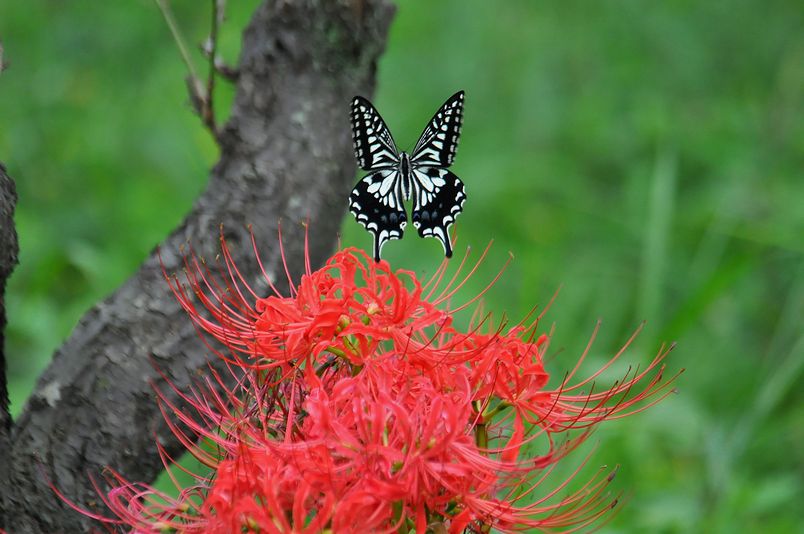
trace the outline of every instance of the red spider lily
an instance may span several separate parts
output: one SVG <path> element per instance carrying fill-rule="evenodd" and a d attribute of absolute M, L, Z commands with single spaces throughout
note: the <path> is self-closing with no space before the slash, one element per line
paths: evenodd
<path fill-rule="evenodd" d="M 573 531 L 595 522 L 617 503 L 607 488 L 614 475 L 597 476 L 575 491 L 567 491 L 574 474 L 554 488 L 545 483 L 559 461 L 580 444 L 598 423 L 640 411 L 669 395 L 672 379 L 663 380 L 663 349 L 643 372 L 629 372 L 609 390 L 595 391 L 594 380 L 624 352 L 620 351 L 594 376 L 572 383 L 580 364 L 555 388 L 547 387 L 550 377 L 543 364 L 550 337 L 536 334 L 540 318 L 508 328 L 485 317 L 465 331 L 454 326 L 454 313 L 474 302 L 450 309 L 448 303 L 477 267 L 461 278 L 467 258 L 445 284 L 446 262 L 424 285 L 409 271 L 393 271 L 385 260 L 378 263 L 354 248 L 339 251 L 318 271 L 307 271 L 286 297 L 265 277 L 274 294 L 261 298 L 245 282 L 222 239 L 222 266 L 217 274 L 192 255 L 187 260 L 187 286 L 169 277 L 170 287 L 199 329 L 222 343 L 226 351 L 211 348 L 226 364 L 232 377 L 222 377 L 212 369 L 206 380 L 187 393 L 174 389 L 188 409 L 177 406 L 160 393 L 160 405 L 175 435 L 213 473 L 173 499 L 110 472 L 111 490 L 103 498 L 117 518 L 104 521 L 141 531 L 298 533 L 315 532 L 510 532 L 536 529 Z M 577 428 L 574 438 L 557 443 L 556 435 Z M 537 442 L 544 452 L 536 457 L 530 453 Z M 166 467 L 174 463 L 161 449 Z"/>

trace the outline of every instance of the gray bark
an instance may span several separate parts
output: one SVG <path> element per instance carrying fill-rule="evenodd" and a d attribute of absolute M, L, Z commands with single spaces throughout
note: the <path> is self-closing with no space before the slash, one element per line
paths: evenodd
<path fill-rule="evenodd" d="M 209 185 L 180 226 L 159 247 L 167 271 L 181 271 L 181 246 L 190 242 L 198 254 L 212 260 L 216 254 L 221 223 L 235 260 L 250 280 L 258 279 L 247 227 L 251 223 L 261 243 L 262 258 L 269 272 L 282 273 L 276 240 L 278 220 L 283 220 L 282 231 L 292 275 L 301 273 L 304 232 L 301 222 L 309 219 L 310 254 L 313 265 L 321 264 L 333 249 L 355 170 L 348 120 L 348 105 L 352 95 L 372 93 L 377 60 L 382 51 L 394 8 L 386 0 L 274 0 L 260 6 L 245 31 L 237 81 L 237 95 L 228 123 L 217 133 L 222 155 L 211 173 Z M 122 287 L 90 310 L 80 321 L 39 380 L 19 419 L 11 426 L 10 441 L 4 449 L 4 479 L 0 484 L 0 517 L 9 533 L 87 531 L 91 523 L 57 498 L 49 486 L 51 480 L 67 497 L 89 510 L 104 512 L 89 476 L 99 478 L 105 465 L 113 468 L 132 481 L 151 481 L 162 469 L 154 442 L 155 435 L 174 456 L 182 451 L 157 409 L 151 382 L 161 383 L 154 364 L 180 388 L 187 386 L 206 364 L 209 353 L 165 283 L 158 258 L 154 252 Z"/>
<path fill-rule="evenodd" d="M 6 375 L 6 357 L 4 351 L 4 331 L 6 323 L 5 301 L 4 297 L 6 282 L 18 262 L 18 243 L 13 221 L 13 216 L 17 199 L 15 184 L 7 174 L 5 168 L 0 163 L 0 451 L 8 451 L 10 442 L 11 418 L 9 412 L 9 402 Z M 9 477 L 9 464 L 5 461 L 0 461 L 0 487 Z M 2 506 L 0 506 L 0 525 L 2 525 Z"/>

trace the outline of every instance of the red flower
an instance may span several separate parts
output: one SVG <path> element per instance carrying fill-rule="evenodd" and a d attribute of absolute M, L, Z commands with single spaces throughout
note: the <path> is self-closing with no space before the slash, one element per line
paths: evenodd
<path fill-rule="evenodd" d="M 578 366 L 555 388 L 543 364 L 550 337 L 537 333 L 538 320 L 506 329 L 487 318 L 465 332 L 455 328 L 447 303 L 463 283 L 458 274 L 442 285 L 446 264 L 424 285 L 409 271 L 392 271 L 387 261 L 378 263 L 354 248 L 337 252 L 321 270 L 307 272 L 288 297 L 274 289 L 274 295 L 260 298 L 245 284 L 223 241 L 222 277 L 210 272 L 205 264 L 192 257 L 187 260 L 188 286 L 169 278 L 174 293 L 200 329 L 223 343 L 229 352 L 217 354 L 227 362 L 234 378 L 234 387 L 214 372 L 192 392 L 178 392 L 193 409 L 191 414 L 160 396 L 162 408 L 174 432 L 191 452 L 214 470 L 174 500 L 110 474 L 115 488 L 104 499 L 120 523 L 144 532 L 168 528 L 184 532 L 423 532 L 428 531 L 477 532 L 567 528 L 573 530 L 594 522 L 617 502 L 605 491 L 614 474 L 594 479 L 575 492 L 561 498 L 569 481 L 549 489 L 543 482 L 560 460 L 585 439 L 596 424 L 640 411 L 668 394 L 671 380 L 662 380 L 664 350 L 640 373 L 629 373 L 609 390 L 597 391 L 592 382 L 611 362 L 590 378 L 573 383 Z M 578 428 L 575 437 L 558 444 L 555 435 Z M 542 455 L 530 454 L 538 442 Z M 197 446 L 199 438 L 214 447 Z"/>

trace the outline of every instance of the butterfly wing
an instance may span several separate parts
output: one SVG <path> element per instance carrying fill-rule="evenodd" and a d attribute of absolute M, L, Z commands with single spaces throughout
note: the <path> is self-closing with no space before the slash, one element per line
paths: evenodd
<path fill-rule="evenodd" d="M 401 239 L 407 220 L 407 216 L 402 203 L 402 194 L 399 173 L 397 169 L 388 169 L 371 173 L 359 181 L 350 195 L 350 210 L 358 222 L 364 226 L 374 237 L 373 254 L 375 261 L 379 262 L 381 249 L 388 240 Z"/>
<path fill-rule="evenodd" d="M 458 177 L 447 169 L 434 167 L 424 167 L 412 169 L 413 178 L 412 182 L 413 186 L 414 206 L 412 214 L 412 221 L 421 237 L 436 237 L 441 241 L 446 257 L 452 257 L 452 246 L 448 230 L 462 210 L 466 197 L 464 185 Z"/>
<path fill-rule="evenodd" d="M 435 237 L 441 241 L 446 257 L 451 257 L 452 251 L 449 229 L 462 209 L 466 198 L 464 184 L 455 174 L 446 169 L 454 160 L 460 135 L 463 117 L 464 91 L 459 91 L 449 98 L 437 111 L 424 130 L 411 154 L 411 168 L 414 208 L 412 214 L 412 221 L 421 237 Z"/>
<path fill-rule="evenodd" d="M 398 150 L 387 126 L 373 105 L 365 98 L 356 95 L 352 101 L 350 114 L 355 155 L 359 165 L 363 170 L 370 171 L 394 168 L 398 166 L 399 162 Z"/>
<path fill-rule="evenodd" d="M 426 167 L 447 167 L 453 163 L 460 135 L 463 117 L 464 91 L 459 91 L 449 98 L 437 111 L 424 130 L 411 154 L 411 164 Z"/>
<path fill-rule="evenodd" d="M 359 166 L 364 170 L 372 172 L 357 183 L 350 196 L 350 210 L 357 220 L 361 224 L 372 234 L 374 239 L 373 254 L 376 261 L 380 261 L 380 253 L 383 246 L 389 240 L 402 238 L 407 216 L 402 205 L 401 184 L 398 168 L 399 164 L 399 153 L 388 127 L 372 104 L 365 98 L 357 96 L 352 101 L 350 114 L 355 154 Z"/>

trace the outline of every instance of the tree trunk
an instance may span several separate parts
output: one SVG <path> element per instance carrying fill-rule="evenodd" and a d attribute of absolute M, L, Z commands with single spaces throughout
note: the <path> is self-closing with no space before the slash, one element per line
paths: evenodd
<path fill-rule="evenodd" d="M 17 198 L 15 184 L 6 173 L 6 169 L 0 163 L 0 451 L 10 451 L 10 443 L 11 419 L 9 411 L 9 403 L 6 373 L 6 359 L 4 351 L 4 335 L 6 319 L 5 301 L 4 297 L 6 282 L 18 261 L 18 244 L 13 222 L 13 216 Z M 9 463 L 4 458 L 0 463 L 0 489 L 4 486 L 5 481 L 9 480 Z M 0 500 L 0 526 L 3 525 L 3 504 Z"/>
<path fill-rule="evenodd" d="M 302 273 L 304 230 L 301 222 L 309 220 L 309 249 L 313 265 L 319 264 L 332 252 L 355 170 L 347 108 L 352 95 L 372 93 L 377 59 L 382 51 L 394 9 L 386 0 L 273 0 L 261 4 L 245 31 L 237 78 L 237 93 L 230 119 L 218 134 L 222 157 L 211 172 L 209 184 L 181 225 L 160 246 L 161 258 L 168 273 L 182 269 L 182 246 L 189 243 L 212 263 L 216 254 L 221 223 L 233 256 L 249 281 L 258 279 L 247 225 L 251 224 L 260 242 L 263 261 L 268 272 L 283 273 L 276 237 L 280 219 L 291 275 Z M 161 372 L 182 389 L 205 367 L 209 353 L 165 283 L 159 260 L 154 251 L 133 276 L 114 293 L 91 309 L 82 319 L 41 376 L 18 421 L 0 429 L 0 444 L 5 452 L 0 472 L 0 520 L 9 532 L 87 532 L 90 522 L 63 503 L 49 486 L 51 482 L 72 501 L 89 510 L 105 513 L 89 476 L 99 479 L 106 465 L 133 481 L 152 481 L 162 469 L 154 441 L 155 436 L 172 455 L 183 450 L 165 424 L 154 400 L 152 382 L 159 386 Z M 0 276 L 0 289 L 16 259 L 15 238 L 10 220 L 13 207 L 13 184 L 0 172 L 0 241 Z M 9 421 L 3 381 L 3 416 Z"/>

